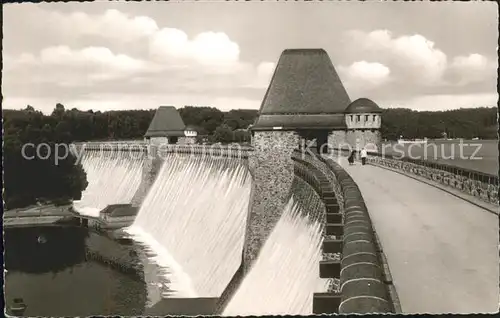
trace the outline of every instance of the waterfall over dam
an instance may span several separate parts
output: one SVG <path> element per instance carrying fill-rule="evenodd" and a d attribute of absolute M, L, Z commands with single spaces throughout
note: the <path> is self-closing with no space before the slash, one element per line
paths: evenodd
<path fill-rule="evenodd" d="M 250 315 L 312 315 L 313 292 L 325 292 L 329 281 L 320 278 L 318 264 L 322 257 L 321 245 L 323 224 L 311 219 L 294 200 L 293 196 L 286 206 L 283 214 L 264 245 L 255 263 L 230 301 L 223 312 L 223 316 Z"/>
<path fill-rule="evenodd" d="M 219 297 L 224 290 L 241 263 L 244 236 L 251 186 L 251 177 L 243 161 L 232 158 L 214 158 L 173 154 L 167 155 L 155 181 L 143 202 L 132 226 L 126 230 L 137 240 L 149 245 L 155 254 L 155 261 L 171 269 L 170 279 L 174 295 L 185 297 Z"/>
<path fill-rule="evenodd" d="M 127 157 L 111 152 L 107 152 L 92 150 L 86 150 L 81 161 L 87 175 L 88 185 L 79 201 L 74 201 L 73 206 L 78 213 L 82 214 L 97 217 L 100 211 L 109 205 L 114 204 L 119 204 L 130 203 L 140 184 L 143 164 L 145 159 L 142 155 L 137 158 Z"/>

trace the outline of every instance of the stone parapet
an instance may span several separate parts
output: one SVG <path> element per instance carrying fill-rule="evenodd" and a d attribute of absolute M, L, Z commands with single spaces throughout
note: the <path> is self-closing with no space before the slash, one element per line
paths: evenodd
<path fill-rule="evenodd" d="M 304 215 L 308 217 L 311 222 L 317 222 L 325 224 L 326 216 L 326 208 L 324 202 L 318 193 L 308 182 L 299 177 L 296 172 L 292 185 L 291 191 L 295 201 Z"/>
<path fill-rule="evenodd" d="M 328 287 L 326 292 L 322 293 L 315 293 L 313 296 L 313 314 L 338 313 L 341 297 L 338 291 L 339 287 L 340 265 L 342 246 L 342 237 L 344 229 L 343 219 L 334 189 L 335 185 L 330 171 L 325 164 L 312 155 L 298 152 L 295 152 L 293 158 L 295 162 L 295 171 L 296 175 L 306 182 L 315 192 L 325 207 L 325 213 L 322 213 L 323 235 L 322 253 L 323 257 L 319 264 L 320 278 L 328 279 Z"/>
<path fill-rule="evenodd" d="M 165 154 L 176 153 L 201 155 L 200 154 L 215 156 L 232 157 L 248 158 L 249 153 L 252 152 L 253 148 L 248 146 L 215 144 L 209 145 L 203 145 L 190 143 L 168 144 L 151 144 L 141 141 L 129 142 L 80 142 L 71 144 L 70 149 L 73 154 L 78 154 L 82 151 L 102 152 L 106 153 L 110 152 L 125 153 L 129 152 L 134 153 L 140 152 L 146 155 L 150 158 L 154 158 L 160 154 Z"/>
<path fill-rule="evenodd" d="M 469 195 L 476 197 L 485 202 L 492 204 L 499 205 L 498 189 L 499 185 L 499 177 L 479 172 L 461 168 L 449 165 L 441 164 L 423 160 L 397 159 L 387 156 L 383 156 L 372 154 L 368 156 L 368 163 L 374 164 L 387 167 L 401 171 L 405 173 L 417 175 L 455 189 L 457 189 Z"/>
<path fill-rule="evenodd" d="M 193 144 L 171 145 L 165 144 L 157 147 L 159 155 L 177 154 L 194 155 L 203 155 L 209 157 L 232 157 L 236 158 L 247 159 L 250 153 L 252 153 L 253 149 L 252 147 L 235 145 L 201 145 Z"/>
<path fill-rule="evenodd" d="M 340 285 L 339 292 L 340 300 L 338 308 L 338 313 L 356 313 L 361 314 L 394 312 L 396 307 L 389 291 L 392 283 L 389 279 L 390 275 L 383 263 L 381 247 L 378 242 L 365 204 L 361 193 L 355 182 L 343 168 L 332 160 L 317 157 L 326 163 L 335 176 L 340 187 L 341 191 L 340 195 L 343 199 L 342 206 L 343 221 L 342 256 L 339 266 Z"/>

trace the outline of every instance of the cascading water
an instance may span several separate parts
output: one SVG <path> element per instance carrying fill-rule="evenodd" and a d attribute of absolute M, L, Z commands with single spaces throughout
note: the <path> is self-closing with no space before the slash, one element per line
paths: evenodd
<path fill-rule="evenodd" d="M 156 180 L 142 204 L 134 223 L 127 231 L 137 240 L 147 244 L 157 254 L 156 261 L 171 270 L 169 280 L 175 296 L 192 297 L 218 297 L 224 290 L 241 263 L 245 226 L 251 187 L 251 178 L 242 161 L 232 158 L 215 158 L 170 154 L 166 158 Z"/>
<path fill-rule="evenodd" d="M 292 197 L 286 206 L 283 214 L 264 245 L 256 261 L 223 312 L 223 316 L 250 315 L 312 315 L 313 292 L 326 292 L 328 285 L 328 280 L 319 278 L 319 263 L 322 258 L 321 246 L 322 240 L 322 224 L 312 220 L 303 213 Z"/>
<path fill-rule="evenodd" d="M 87 175 L 88 185 L 86 189 L 82 194 L 81 200 L 73 202 L 73 206 L 76 211 L 81 214 L 97 217 L 102 209 L 111 204 L 125 204 L 130 203 L 141 182 L 142 167 L 144 162 L 144 156 L 136 156 L 140 158 L 127 157 L 116 155 L 107 156 L 104 151 L 86 151 L 82 159 L 82 165 Z"/>

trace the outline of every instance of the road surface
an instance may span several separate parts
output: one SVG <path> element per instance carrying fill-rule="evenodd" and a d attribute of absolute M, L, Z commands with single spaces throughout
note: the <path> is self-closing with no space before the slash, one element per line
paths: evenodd
<path fill-rule="evenodd" d="M 353 166 L 349 166 L 345 158 L 340 158 L 339 162 L 348 172 L 358 185 L 366 202 L 373 223 L 387 258 L 394 284 L 400 300 L 403 313 L 474 313 L 497 312 L 499 304 L 498 216 L 493 214 L 452 195 L 421 182 L 392 171 L 370 165 L 362 166 L 359 162 Z"/>

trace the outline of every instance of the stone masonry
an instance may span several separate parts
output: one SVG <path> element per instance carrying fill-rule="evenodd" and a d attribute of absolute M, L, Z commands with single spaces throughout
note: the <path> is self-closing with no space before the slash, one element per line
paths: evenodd
<path fill-rule="evenodd" d="M 328 142 L 329 148 L 339 148 L 343 146 L 347 143 L 346 138 L 346 131 L 342 130 L 334 130 L 329 134 L 328 138 Z"/>
<path fill-rule="evenodd" d="M 377 149 L 381 149 L 381 136 L 379 130 L 367 130 L 335 130 L 330 133 L 328 137 L 328 143 L 329 147 L 335 149 L 340 148 L 351 147 L 352 150 L 361 149 L 369 143 L 373 148 L 373 145 L 377 147 Z"/>
<path fill-rule="evenodd" d="M 259 253 L 266 240 L 283 213 L 284 207 L 290 196 L 290 192 L 294 176 L 294 163 L 291 157 L 293 151 L 298 145 L 298 136 L 292 131 L 256 131 L 253 140 L 254 151 L 249 157 L 249 166 L 253 181 L 245 237 L 243 261 L 244 273 L 248 272 Z"/>
<path fill-rule="evenodd" d="M 148 148 L 148 156 L 143 165 L 142 179 L 138 189 L 134 195 L 131 201 L 131 205 L 134 207 L 140 207 L 147 194 L 149 190 L 153 184 L 160 170 L 164 160 L 157 156 L 153 145 Z"/>
<path fill-rule="evenodd" d="M 346 142 L 354 148 L 353 150 L 357 149 L 361 149 L 367 145 L 367 144 L 374 145 L 379 149 L 381 149 L 381 136 L 379 130 L 365 130 L 363 131 L 359 130 L 349 130 L 346 135 Z"/>

